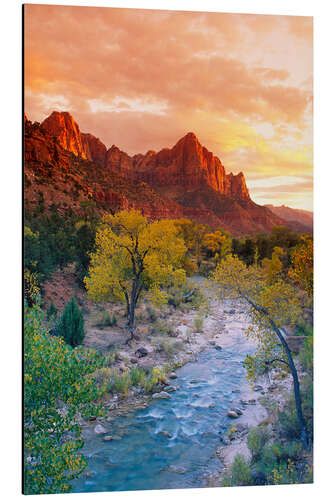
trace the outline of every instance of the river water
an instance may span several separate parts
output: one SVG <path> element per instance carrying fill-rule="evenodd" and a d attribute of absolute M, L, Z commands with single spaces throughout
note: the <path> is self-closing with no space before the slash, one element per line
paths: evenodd
<path fill-rule="evenodd" d="M 215 453 L 221 437 L 230 426 L 230 419 L 226 414 L 231 405 L 239 406 L 239 390 L 247 386 L 246 373 L 243 363 L 245 357 L 254 347 L 244 340 L 244 332 L 240 322 L 234 322 L 231 335 L 225 347 L 218 349 L 210 345 L 198 355 L 196 362 L 190 362 L 176 371 L 178 378 L 172 382 L 180 388 L 170 394 L 172 398 L 165 400 L 153 400 L 147 408 L 134 411 L 125 417 L 120 417 L 111 424 L 111 434 L 122 438 L 118 440 L 105 442 L 102 436 L 95 435 L 92 429 L 82 451 L 88 460 L 88 466 L 81 478 L 73 482 L 73 491 L 80 492 L 133 490 L 151 490 L 155 489 L 203 487 L 209 474 L 217 472 L 221 469 L 221 464 Z"/>

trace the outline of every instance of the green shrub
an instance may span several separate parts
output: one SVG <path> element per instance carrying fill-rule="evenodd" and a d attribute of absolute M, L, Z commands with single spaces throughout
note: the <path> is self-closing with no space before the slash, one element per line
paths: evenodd
<path fill-rule="evenodd" d="M 125 395 L 127 395 L 129 387 L 131 386 L 131 378 L 129 372 L 124 372 L 126 373 L 122 374 L 117 373 L 113 375 L 111 382 L 111 390 L 116 393 L 121 393 Z"/>
<path fill-rule="evenodd" d="M 70 492 L 72 488 L 72 480 L 78 477 L 85 467 L 86 462 L 80 450 L 84 444 L 81 438 L 81 429 L 76 420 L 76 416 L 80 414 L 85 418 L 93 415 L 98 416 L 106 415 L 98 401 L 104 392 L 97 386 L 94 374 L 101 366 L 103 360 L 96 351 L 79 348 L 75 350 L 68 347 L 61 338 L 50 336 L 44 326 L 44 315 L 40 308 L 40 301 L 31 309 L 25 307 L 24 324 L 24 493 L 32 495 Z"/>
<path fill-rule="evenodd" d="M 117 318 L 115 314 L 113 314 L 111 321 L 111 326 L 117 326 L 118 322 L 117 323 Z"/>
<path fill-rule="evenodd" d="M 299 358 L 303 368 L 307 373 L 312 374 L 313 372 L 313 329 L 310 334 L 305 340 L 303 349 L 301 350 L 299 354 Z"/>
<path fill-rule="evenodd" d="M 52 299 L 49 307 L 47 311 L 47 319 L 50 320 L 54 319 L 57 315 L 58 313 L 58 311 L 54 304 L 53 300 Z"/>
<path fill-rule="evenodd" d="M 154 367 L 145 378 L 142 385 L 143 388 L 146 393 L 151 393 L 156 386 L 158 386 L 161 382 L 165 382 L 166 378 L 166 376 L 164 370 L 157 367 Z"/>
<path fill-rule="evenodd" d="M 74 297 L 73 296 L 67 304 L 57 326 L 57 331 L 58 335 L 64 338 L 65 342 L 74 347 L 82 344 L 85 335 L 84 328 L 84 321 L 82 313 Z"/>
<path fill-rule="evenodd" d="M 300 430 L 297 417 L 295 403 L 293 395 L 291 393 L 282 409 L 278 411 L 278 418 L 277 422 L 280 429 L 281 436 L 289 440 L 296 440 L 300 439 Z M 310 440 L 312 440 L 313 430 L 313 383 L 311 375 L 303 378 L 301 385 L 301 391 L 303 415 L 305 420 L 308 436 Z"/>
<path fill-rule="evenodd" d="M 231 476 L 224 481 L 223 485 L 228 486 L 226 485 L 235 486 L 246 486 L 252 484 L 252 479 L 250 465 L 248 461 L 247 462 L 243 455 L 237 454 L 232 464 L 231 469 Z"/>
<path fill-rule="evenodd" d="M 301 318 L 297 321 L 296 326 L 296 335 L 307 336 L 312 335 L 313 333 L 313 329 L 311 325 L 306 322 L 303 318 Z"/>
<path fill-rule="evenodd" d="M 145 378 L 145 372 L 142 368 L 136 367 L 131 367 L 130 371 L 131 385 L 137 386 L 138 385 L 143 385 Z"/>
<path fill-rule="evenodd" d="M 269 434 L 266 428 L 262 427 L 255 427 L 250 429 L 247 440 L 247 444 L 252 456 L 252 461 L 257 461 L 260 457 L 262 455 L 263 449 L 265 445 L 269 439 Z"/>
<path fill-rule="evenodd" d="M 153 325 L 152 332 L 153 334 L 162 335 L 168 335 L 172 334 L 173 330 L 173 329 L 169 323 L 167 321 L 158 319 L 158 320 L 155 321 Z"/>
<path fill-rule="evenodd" d="M 113 325 L 112 324 L 112 321 L 109 312 L 105 311 L 102 311 L 99 316 L 96 323 L 96 326 L 104 327 Z"/>

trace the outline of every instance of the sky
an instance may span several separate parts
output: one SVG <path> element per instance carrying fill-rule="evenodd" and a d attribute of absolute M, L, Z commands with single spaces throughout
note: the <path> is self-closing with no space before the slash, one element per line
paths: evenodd
<path fill-rule="evenodd" d="M 172 146 L 189 131 L 194 132 L 201 144 L 219 157 L 227 172 L 244 173 L 252 199 L 259 204 L 287 205 L 291 207 L 313 210 L 313 139 L 312 135 L 313 59 L 313 17 L 234 14 L 41 5 L 25 5 L 25 110 L 30 120 L 40 122 L 54 110 L 71 112 L 82 132 L 88 132 L 100 138 L 107 148 L 114 144 L 131 155 Z"/>

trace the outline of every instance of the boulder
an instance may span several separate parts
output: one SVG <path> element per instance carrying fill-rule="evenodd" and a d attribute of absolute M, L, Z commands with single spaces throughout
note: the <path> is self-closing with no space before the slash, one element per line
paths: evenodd
<path fill-rule="evenodd" d="M 147 356 L 148 355 L 148 351 L 145 347 L 141 347 L 136 350 L 135 355 L 140 358 L 143 357 Z"/>
<path fill-rule="evenodd" d="M 167 386 L 163 389 L 167 392 L 173 392 L 179 389 L 179 387 L 177 386 L 169 385 Z"/>
<path fill-rule="evenodd" d="M 170 379 L 177 379 L 178 377 L 176 373 L 175 372 L 171 372 L 169 376 Z"/>
<path fill-rule="evenodd" d="M 113 436 L 109 435 L 107 435 L 103 437 L 103 441 L 111 441 L 113 440 Z"/>
<path fill-rule="evenodd" d="M 98 435 L 102 434 L 106 434 L 107 432 L 107 431 L 101 424 L 97 424 L 94 429 L 94 432 Z"/>
<path fill-rule="evenodd" d="M 230 409 L 227 413 L 227 416 L 234 419 L 238 418 L 239 416 L 235 411 L 231 410 Z"/>
<path fill-rule="evenodd" d="M 152 395 L 152 398 L 155 399 L 170 399 L 171 397 L 169 393 L 165 391 L 161 391 L 161 392 L 156 393 Z"/>
<path fill-rule="evenodd" d="M 255 385 L 253 389 L 253 390 L 257 392 L 262 391 L 263 391 L 263 387 L 260 385 Z"/>
<path fill-rule="evenodd" d="M 172 436 L 168 431 L 164 430 L 161 431 L 157 434 L 163 435 L 169 438 L 173 437 Z"/>

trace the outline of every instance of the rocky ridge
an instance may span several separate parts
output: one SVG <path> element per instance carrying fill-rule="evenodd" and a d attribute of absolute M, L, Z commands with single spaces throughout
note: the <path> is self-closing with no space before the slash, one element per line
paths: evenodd
<path fill-rule="evenodd" d="M 243 173 L 227 174 L 220 160 L 204 147 L 200 143 L 194 133 L 190 132 L 181 139 L 171 148 L 165 148 L 158 152 L 149 151 L 145 154 L 137 154 L 132 157 L 113 144 L 109 149 L 96 137 L 91 134 L 82 132 L 70 113 L 55 111 L 40 124 L 30 122 L 25 116 L 25 194 L 28 201 L 38 204 L 41 192 L 47 209 L 51 203 L 69 207 L 77 211 L 82 201 L 89 200 L 97 203 L 99 209 L 106 211 L 114 211 L 133 208 L 138 209 L 149 218 L 171 218 L 186 217 L 209 225 L 213 228 L 222 227 L 235 235 L 249 234 L 256 232 L 268 232 L 276 225 L 285 225 L 285 221 L 266 208 L 258 205 L 251 200 Z"/>

